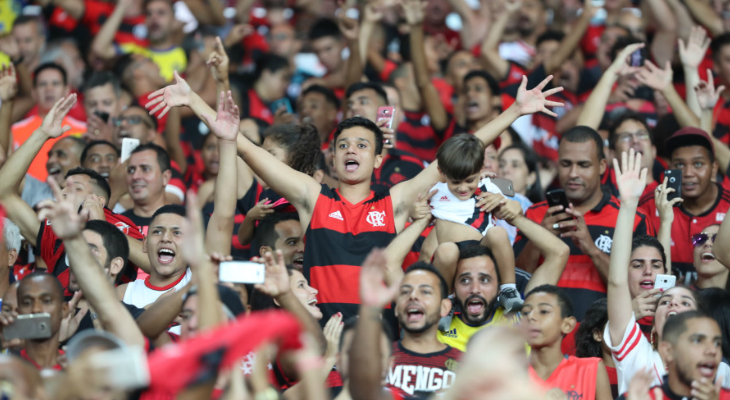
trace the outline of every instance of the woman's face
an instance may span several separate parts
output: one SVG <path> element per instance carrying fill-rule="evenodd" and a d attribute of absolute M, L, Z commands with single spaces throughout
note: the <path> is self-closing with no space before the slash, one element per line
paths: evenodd
<path fill-rule="evenodd" d="M 289 155 L 286 149 L 282 147 L 276 142 L 270 138 L 267 137 L 263 143 L 262 148 L 267 151 L 280 161 L 288 165 L 290 164 L 288 159 Z"/>
<path fill-rule="evenodd" d="M 706 278 L 713 277 L 727 270 L 720 262 L 716 260 L 713 251 L 714 239 L 713 235 L 717 234 L 719 230 L 719 225 L 710 225 L 701 232 L 709 236 L 705 242 L 694 247 L 694 266 L 697 271 L 699 276 Z"/>
<path fill-rule="evenodd" d="M 507 149 L 499 157 L 499 176 L 512 181 L 515 192 L 524 195 L 527 193 L 527 187 L 533 185 L 536 178 L 535 172 L 530 173 L 522 153 L 519 149 Z"/>
<path fill-rule="evenodd" d="M 320 320 L 323 316 L 323 315 L 319 308 L 316 306 L 317 302 L 317 297 L 318 291 L 309 285 L 306 279 L 300 271 L 293 270 L 290 279 L 290 287 L 292 292 L 295 296 L 316 320 Z"/>
<path fill-rule="evenodd" d="M 484 172 L 489 172 L 498 173 L 497 149 L 491 144 L 485 148 L 485 152 L 484 163 L 482 170 Z"/>
<path fill-rule="evenodd" d="M 665 267 L 662 261 L 662 256 L 657 248 L 649 246 L 642 246 L 637 248 L 632 252 L 631 257 L 628 280 L 629 284 L 629 288 L 632 299 L 649 290 L 653 289 L 656 278 L 656 275 L 665 273 Z"/>
<path fill-rule="evenodd" d="M 206 178 L 211 178 L 218 175 L 219 168 L 219 163 L 218 140 L 216 136 L 212 134 L 208 134 L 201 150 L 201 157 L 204 165 Z"/>
<path fill-rule="evenodd" d="M 697 309 L 697 304 L 694 296 L 691 290 L 683 287 L 675 287 L 663 292 L 658 302 L 654 320 L 655 328 L 659 335 L 661 341 L 661 333 L 668 318 L 680 313 Z"/>

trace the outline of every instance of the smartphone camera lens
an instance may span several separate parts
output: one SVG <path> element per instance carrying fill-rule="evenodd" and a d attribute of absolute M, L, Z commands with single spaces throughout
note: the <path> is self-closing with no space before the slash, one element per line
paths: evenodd
<path fill-rule="evenodd" d="M 670 183 L 674 183 L 676 180 L 677 179 L 673 177 L 672 176 L 669 180 Z"/>

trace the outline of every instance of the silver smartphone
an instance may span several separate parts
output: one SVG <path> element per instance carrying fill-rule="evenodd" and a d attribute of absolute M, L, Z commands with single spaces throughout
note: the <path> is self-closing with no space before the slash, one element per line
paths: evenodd
<path fill-rule="evenodd" d="M 3 328 L 2 332 L 5 340 L 18 339 L 46 339 L 51 337 L 51 333 L 50 314 L 46 313 L 40 313 L 36 314 L 27 314 L 19 315 L 15 318 L 13 323 Z"/>
<path fill-rule="evenodd" d="M 265 265 L 263 264 L 247 261 L 230 261 L 228 262 L 221 262 L 219 266 L 219 278 L 220 282 L 244 283 L 251 284 L 257 284 L 264 283 L 265 277 Z"/>
<path fill-rule="evenodd" d="M 665 291 L 676 286 L 676 276 L 670 275 L 658 274 L 655 279 L 654 289 L 662 289 Z"/>
<path fill-rule="evenodd" d="M 121 153 L 120 162 L 123 163 L 130 157 L 133 150 L 140 145 L 140 140 L 133 138 L 122 138 L 122 146 Z"/>

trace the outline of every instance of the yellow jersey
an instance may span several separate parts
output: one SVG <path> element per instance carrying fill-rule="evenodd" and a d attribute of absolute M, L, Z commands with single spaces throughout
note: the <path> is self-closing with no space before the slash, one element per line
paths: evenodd
<path fill-rule="evenodd" d="M 20 1 L 16 0 L 0 0 L 0 34 L 8 33 L 12 30 L 13 24 L 16 18 L 20 13 L 21 9 L 23 6 Z"/>
<path fill-rule="evenodd" d="M 438 338 L 440 342 L 465 352 L 467 344 L 472 336 L 482 329 L 489 326 L 516 326 L 520 320 L 520 314 L 506 315 L 502 306 L 495 310 L 494 314 L 490 320 L 484 324 L 479 326 L 471 326 L 462 321 L 461 317 L 455 316 L 452 319 L 451 324 L 447 332 L 438 331 Z"/>
<path fill-rule="evenodd" d="M 123 53 L 130 53 L 139 54 L 149 58 L 160 68 L 160 75 L 168 81 L 173 80 L 173 71 L 183 72 L 187 66 L 187 59 L 184 51 L 179 45 L 166 50 L 155 50 L 140 46 L 134 43 L 126 43 L 119 46 L 119 50 Z"/>

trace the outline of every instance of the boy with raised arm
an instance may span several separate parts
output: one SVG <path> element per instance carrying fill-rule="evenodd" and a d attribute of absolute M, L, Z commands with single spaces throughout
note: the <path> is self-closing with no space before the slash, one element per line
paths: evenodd
<path fill-rule="evenodd" d="M 319 303 L 324 315 L 332 315 L 341 311 L 345 318 L 356 314 L 359 298 L 352 288 L 358 285 L 360 264 L 374 247 L 386 247 L 396 234 L 404 229 L 411 205 L 416 201 L 418 194 L 426 191 L 439 179 L 437 162 L 433 163 L 413 179 L 401 183 L 383 192 L 374 193 L 370 188 L 373 171 L 382 164 L 383 133 L 373 122 L 356 116 L 340 123 L 335 133 L 334 167 L 339 180 L 339 188 L 333 189 L 318 183 L 312 178 L 285 166 L 271 154 L 246 140 L 238 140 L 238 150 L 251 169 L 277 193 L 283 195 L 298 211 L 306 239 L 304 266 L 305 276 L 313 286 L 322 288 Z M 546 107 L 560 105 L 545 98 L 560 91 L 562 87 L 541 92 L 553 77 L 549 77 L 532 90 L 526 90 L 527 81 L 524 77 L 515 104 L 494 120 L 477 131 L 474 135 L 484 143 L 492 143 L 518 116 L 540 112 L 551 113 Z M 153 113 L 161 109 L 163 115 L 171 107 L 187 105 L 197 114 L 205 113 L 206 106 L 181 78 L 177 77 L 176 83 L 149 95 L 153 98 L 148 105 Z"/>

